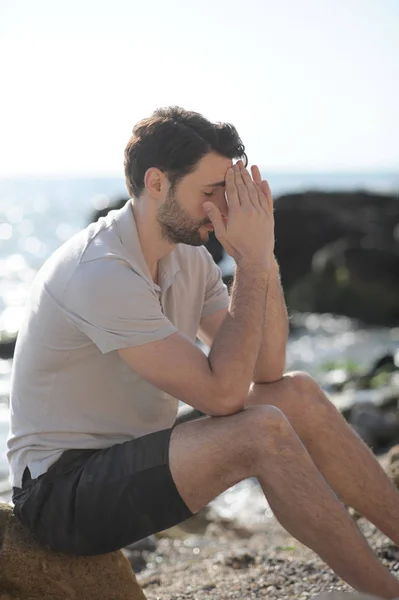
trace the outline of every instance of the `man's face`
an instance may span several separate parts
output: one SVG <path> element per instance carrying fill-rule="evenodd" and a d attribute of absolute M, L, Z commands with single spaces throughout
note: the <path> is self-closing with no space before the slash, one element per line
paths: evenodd
<path fill-rule="evenodd" d="M 207 201 L 213 202 L 219 209 L 224 217 L 227 217 L 227 204 L 225 196 L 225 177 L 227 169 L 232 165 L 232 160 L 221 156 L 215 153 L 209 153 L 199 162 L 195 171 L 181 179 L 174 189 L 170 189 L 164 202 L 158 210 L 157 217 L 164 238 L 173 244 L 182 243 L 194 246 L 199 246 L 204 244 L 208 241 L 209 233 L 212 229 L 211 223 L 204 210 L 203 203 Z"/>

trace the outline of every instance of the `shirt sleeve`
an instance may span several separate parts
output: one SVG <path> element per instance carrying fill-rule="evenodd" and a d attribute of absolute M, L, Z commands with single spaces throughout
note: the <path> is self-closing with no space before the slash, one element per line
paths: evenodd
<path fill-rule="evenodd" d="M 214 261 L 211 255 L 205 247 L 203 247 L 204 253 L 204 260 L 206 260 L 207 268 L 206 286 L 204 302 L 201 319 L 223 308 L 228 308 L 229 304 L 229 298 L 228 289 L 224 282 L 223 282 L 221 269 L 218 266 Z"/>
<path fill-rule="evenodd" d="M 87 335 L 102 353 L 132 346 L 138 346 L 162 339 L 176 332 L 178 330 L 163 313 L 156 291 L 150 281 L 132 269 L 130 265 L 122 259 L 111 257 L 80 264 L 74 273 L 67 287 L 63 301 L 63 307 L 68 317 L 81 332 Z"/>

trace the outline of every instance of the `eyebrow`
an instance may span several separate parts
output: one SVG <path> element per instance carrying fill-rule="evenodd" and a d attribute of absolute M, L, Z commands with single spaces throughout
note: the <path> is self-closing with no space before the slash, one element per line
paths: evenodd
<path fill-rule="evenodd" d="M 206 184 L 205 187 L 224 187 L 225 185 L 225 181 L 218 181 L 220 182 L 209 183 L 211 184 Z"/>

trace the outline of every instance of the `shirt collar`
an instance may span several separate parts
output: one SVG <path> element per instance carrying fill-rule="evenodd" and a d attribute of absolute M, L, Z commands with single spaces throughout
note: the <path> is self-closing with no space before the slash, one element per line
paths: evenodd
<path fill-rule="evenodd" d="M 144 257 L 140 243 L 133 211 L 132 202 L 130 198 L 121 209 L 114 211 L 113 220 L 115 222 L 119 236 L 123 245 L 136 264 L 142 275 L 149 280 L 155 289 L 159 291 L 165 291 L 172 283 L 174 277 L 180 269 L 176 248 L 159 262 L 159 285 L 155 284 L 152 279 L 150 272 Z"/>

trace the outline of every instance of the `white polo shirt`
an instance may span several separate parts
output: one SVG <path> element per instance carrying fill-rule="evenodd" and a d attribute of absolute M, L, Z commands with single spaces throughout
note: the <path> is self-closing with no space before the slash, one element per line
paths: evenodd
<path fill-rule="evenodd" d="M 176 420 L 178 400 L 163 392 L 139 376 L 118 356 L 117 349 L 141 345 L 164 338 L 179 330 L 195 341 L 201 318 L 228 306 L 228 291 L 221 278 L 221 272 L 205 247 L 193 247 L 181 244 L 159 263 L 160 285 L 153 282 L 140 245 L 130 199 L 122 209 L 111 212 L 67 241 L 44 264 L 34 282 L 18 337 L 13 365 L 10 404 L 10 429 L 7 454 L 13 486 L 20 487 L 24 469 L 28 465 L 33 479 L 43 473 L 68 449 L 103 448 L 172 426 Z"/>

